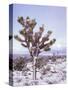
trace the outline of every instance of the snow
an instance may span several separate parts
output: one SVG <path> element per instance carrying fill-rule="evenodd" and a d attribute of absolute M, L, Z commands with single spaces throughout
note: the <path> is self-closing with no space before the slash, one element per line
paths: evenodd
<path fill-rule="evenodd" d="M 27 67 L 30 68 L 30 71 L 26 72 L 28 71 L 22 72 L 24 71 L 13 71 L 13 85 L 16 86 L 24 86 L 35 85 L 39 85 L 54 84 L 65 84 L 66 82 L 66 63 L 65 59 L 61 60 L 63 59 L 57 59 L 56 62 L 51 62 L 51 61 L 46 64 L 48 65 L 46 65 L 37 72 L 37 76 L 36 81 L 33 81 L 33 77 L 31 76 L 33 76 L 32 67 L 31 68 L 32 64 L 33 63 L 28 63 Z M 46 73 L 44 75 L 43 73 L 44 69 Z M 48 69 L 49 68 L 51 69 Z"/>

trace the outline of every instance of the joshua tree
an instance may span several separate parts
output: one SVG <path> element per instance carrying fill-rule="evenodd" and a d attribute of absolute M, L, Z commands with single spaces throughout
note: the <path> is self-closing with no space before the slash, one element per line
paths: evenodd
<path fill-rule="evenodd" d="M 36 80 L 36 61 L 38 57 L 39 54 L 43 51 L 48 51 L 52 48 L 49 48 L 55 43 L 56 39 L 49 40 L 49 37 L 52 33 L 52 31 L 48 31 L 46 35 L 42 36 L 42 34 L 44 31 L 44 26 L 43 24 L 40 28 L 39 26 L 39 31 L 35 32 L 33 32 L 33 30 L 37 23 L 36 23 L 35 19 L 31 19 L 27 16 L 25 20 L 23 17 L 18 17 L 18 20 L 17 20 L 22 26 L 22 31 L 21 29 L 19 33 L 22 35 L 23 38 L 22 38 L 17 35 L 14 36 L 16 40 L 18 40 L 21 44 L 23 46 L 27 48 L 28 48 L 30 55 L 33 59 L 33 80 Z"/>

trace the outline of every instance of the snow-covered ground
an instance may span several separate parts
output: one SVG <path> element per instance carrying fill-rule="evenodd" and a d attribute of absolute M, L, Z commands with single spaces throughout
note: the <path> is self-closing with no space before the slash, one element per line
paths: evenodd
<path fill-rule="evenodd" d="M 52 84 L 65 84 L 66 82 L 66 59 L 57 59 L 56 62 L 52 62 L 50 59 L 49 62 L 46 64 L 48 65 L 46 65 L 42 68 L 38 71 L 40 72 L 37 72 L 37 74 L 36 81 L 33 81 L 33 77 L 32 66 L 31 68 L 32 64 L 33 63 L 28 63 L 27 67 L 31 70 L 27 72 L 28 71 L 23 72 L 25 71 L 14 71 L 13 74 L 13 85 L 16 86 L 23 86 L 27 85 L 27 86 L 31 85 L 35 85 L 33 84 L 37 85 Z M 45 71 L 45 74 L 43 74 L 43 71 Z"/>

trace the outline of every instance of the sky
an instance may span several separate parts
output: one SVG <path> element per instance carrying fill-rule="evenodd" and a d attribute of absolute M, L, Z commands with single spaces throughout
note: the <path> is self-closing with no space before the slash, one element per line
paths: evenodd
<path fill-rule="evenodd" d="M 55 38 L 56 38 L 56 43 L 52 46 L 52 50 L 53 49 L 63 48 L 66 47 L 66 8 L 64 7 L 50 6 L 44 6 L 30 5 L 16 4 L 14 4 L 13 7 L 13 36 L 15 35 L 19 35 L 19 32 L 22 28 L 21 23 L 20 25 L 17 21 L 18 16 L 23 16 L 25 19 L 28 15 L 31 19 L 36 19 L 37 24 L 35 28 L 34 27 L 34 31 L 38 31 L 40 26 L 42 26 L 43 23 L 45 25 L 45 29 L 44 33 L 47 33 L 48 30 L 51 30 L 53 32 L 50 38 L 50 39 Z M 22 53 L 20 54 L 24 53 L 28 53 L 28 50 L 20 45 L 20 42 L 16 41 L 18 40 L 13 39 L 13 53 L 20 53 L 18 54 Z"/>

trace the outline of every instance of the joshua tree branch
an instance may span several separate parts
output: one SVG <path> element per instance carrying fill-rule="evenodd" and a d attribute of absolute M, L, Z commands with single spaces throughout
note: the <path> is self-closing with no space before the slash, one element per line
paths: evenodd
<path fill-rule="evenodd" d="M 15 38 L 15 39 L 21 42 L 25 42 L 26 41 L 22 39 L 17 35 L 13 37 Z"/>
<path fill-rule="evenodd" d="M 23 43 L 21 43 L 22 46 L 27 47 L 27 45 Z"/>
<path fill-rule="evenodd" d="M 19 19 L 17 20 L 20 24 L 24 26 L 24 18 L 22 16 L 17 18 Z"/>
<path fill-rule="evenodd" d="M 25 29 L 22 29 L 19 33 L 24 36 L 25 36 Z"/>
<path fill-rule="evenodd" d="M 45 44 L 43 43 L 49 40 L 49 36 L 53 33 L 50 31 L 49 32 L 48 30 L 47 35 L 44 36 L 41 41 L 40 44 Z"/>
<path fill-rule="evenodd" d="M 51 40 L 50 42 L 39 46 L 40 49 L 43 49 L 45 47 L 49 47 L 55 43 L 56 39 Z"/>

